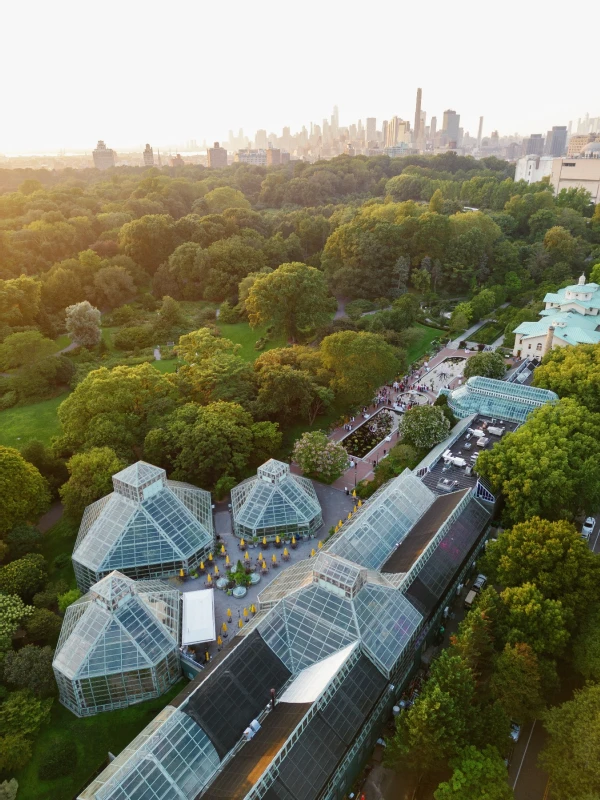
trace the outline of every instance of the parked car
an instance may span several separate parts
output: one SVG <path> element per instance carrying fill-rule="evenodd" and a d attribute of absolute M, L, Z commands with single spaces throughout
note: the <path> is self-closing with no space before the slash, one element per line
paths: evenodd
<path fill-rule="evenodd" d="M 511 720 L 511 726 L 510 735 L 512 739 L 515 743 L 519 740 L 521 730 L 521 726 L 517 723 Z"/>
<path fill-rule="evenodd" d="M 469 610 L 473 604 L 477 597 L 477 592 L 472 589 L 467 593 L 465 598 L 464 605 L 465 609 Z"/>
<path fill-rule="evenodd" d="M 592 533 L 594 529 L 596 522 L 595 518 L 591 517 L 587 517 L 582 527 L 581 533 L 584 538 L 588 539 Z"/>
<path fill-rule="evenodd" d="M 471 589 L 476 592 L 480 592 L 485 586 L 487 582 L 487 578 L 484 574 L 479 574 L 476 578 Z"/>

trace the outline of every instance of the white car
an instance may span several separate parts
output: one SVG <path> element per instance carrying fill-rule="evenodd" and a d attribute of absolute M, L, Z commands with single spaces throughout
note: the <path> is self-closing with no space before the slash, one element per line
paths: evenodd
<path fill-rule="evenodd" d="M 591 517 L 587 517 L 583 525 L 581 533 L 584 538 L 588 539 L 592 533 L 594 529 L 596 522 L 595 518 Z"/>
<path fill-rule="evenodd" d="M 511 720 L 510 731 L 510 735 L 515 744 L 519 739 L 521 731 L 521 726 L 517 723 Z"/>

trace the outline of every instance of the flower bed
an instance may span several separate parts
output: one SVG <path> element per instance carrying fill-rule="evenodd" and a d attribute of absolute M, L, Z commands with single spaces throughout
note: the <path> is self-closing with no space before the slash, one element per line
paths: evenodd
<path fill-rule="evenodd" d="M 394 420 L 391 412 L 385 409 L 381 409 L 370 418 L 363 423 L 343 440 L 342 442 L 348 453 L 358 458 L 362 458 L 368 453 L 387 436 L 391 434 L 394 426 Z"/>

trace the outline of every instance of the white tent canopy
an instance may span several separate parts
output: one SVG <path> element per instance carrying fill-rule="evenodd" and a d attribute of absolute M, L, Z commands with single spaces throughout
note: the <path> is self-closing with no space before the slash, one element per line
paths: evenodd
<path fill-rule="evenodd" d="M 195 591 L 183 592 L 183 599 L 182 645 L 189 645 L 212 641 L 216 639 L 215 617 L 214 610 L 214 589 L 208 589 Z"/>

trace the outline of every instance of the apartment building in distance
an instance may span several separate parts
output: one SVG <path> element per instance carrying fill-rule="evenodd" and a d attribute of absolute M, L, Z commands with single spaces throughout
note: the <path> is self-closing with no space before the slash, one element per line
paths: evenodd
<path fill-rule="evenodd" d="M 153 148 L 147 143 L 143 152 L 143 161 L 145 167 L 154 167 L 154 161 Z"/>
<path fill-rule="evenodd" d="M 103 140 L 99 140 L 96 148 L 93 152 L 93 160 L 95 168 L 102 170 L 108 169 L 115 166 L 115 161 L 116 155 L 115 151 L 107 147 Z"/>
<path fill-rule="evenodd" d="M 569 141 L 567 149 L 567 156 L 571 157 L 579 155 L 585 146 L 591 143 L 600 141 L 600 133 L 591 133 L 587 134 L 580 134 L 572 136 Z"/>
<path fill-rule="evenodd" d="M 257 149 L 245 148 L 237 151 L 234 157 L 234 161 L 237 163 L 251 164 L 257 166 L 267 166 L 267 151 L 263 149 Z"/>
<path fill-rule="evenodd" d="M 207 164 L 209 168 L 221 168 L 227 166 L 227 150 L 219 145 L 219 142 L 214 142 L 214 146 L 212 148 L 208 148 L 207 153 Z"/>
<path fill-rule="evenodd" d="M 550 180 L 556 194 L 563 189 L 576 188 L 583 188 L 589 192 L 594 203 L 600 203 L 600 140 L 586 144 L 578 156 L 559 158 L 553 160 L 552 171 Z"/>
<path fill-rule="evenodd" d="M 535 183 L 540 181 L 545 177 L 550 177 L 552 172 L 552 166 L 555 159 L 551 156 L 544 156 L 532 154 L 521 157 L 517 160 L 515 172 L 515 181 L 525 180 L 529 184 Z"/>

